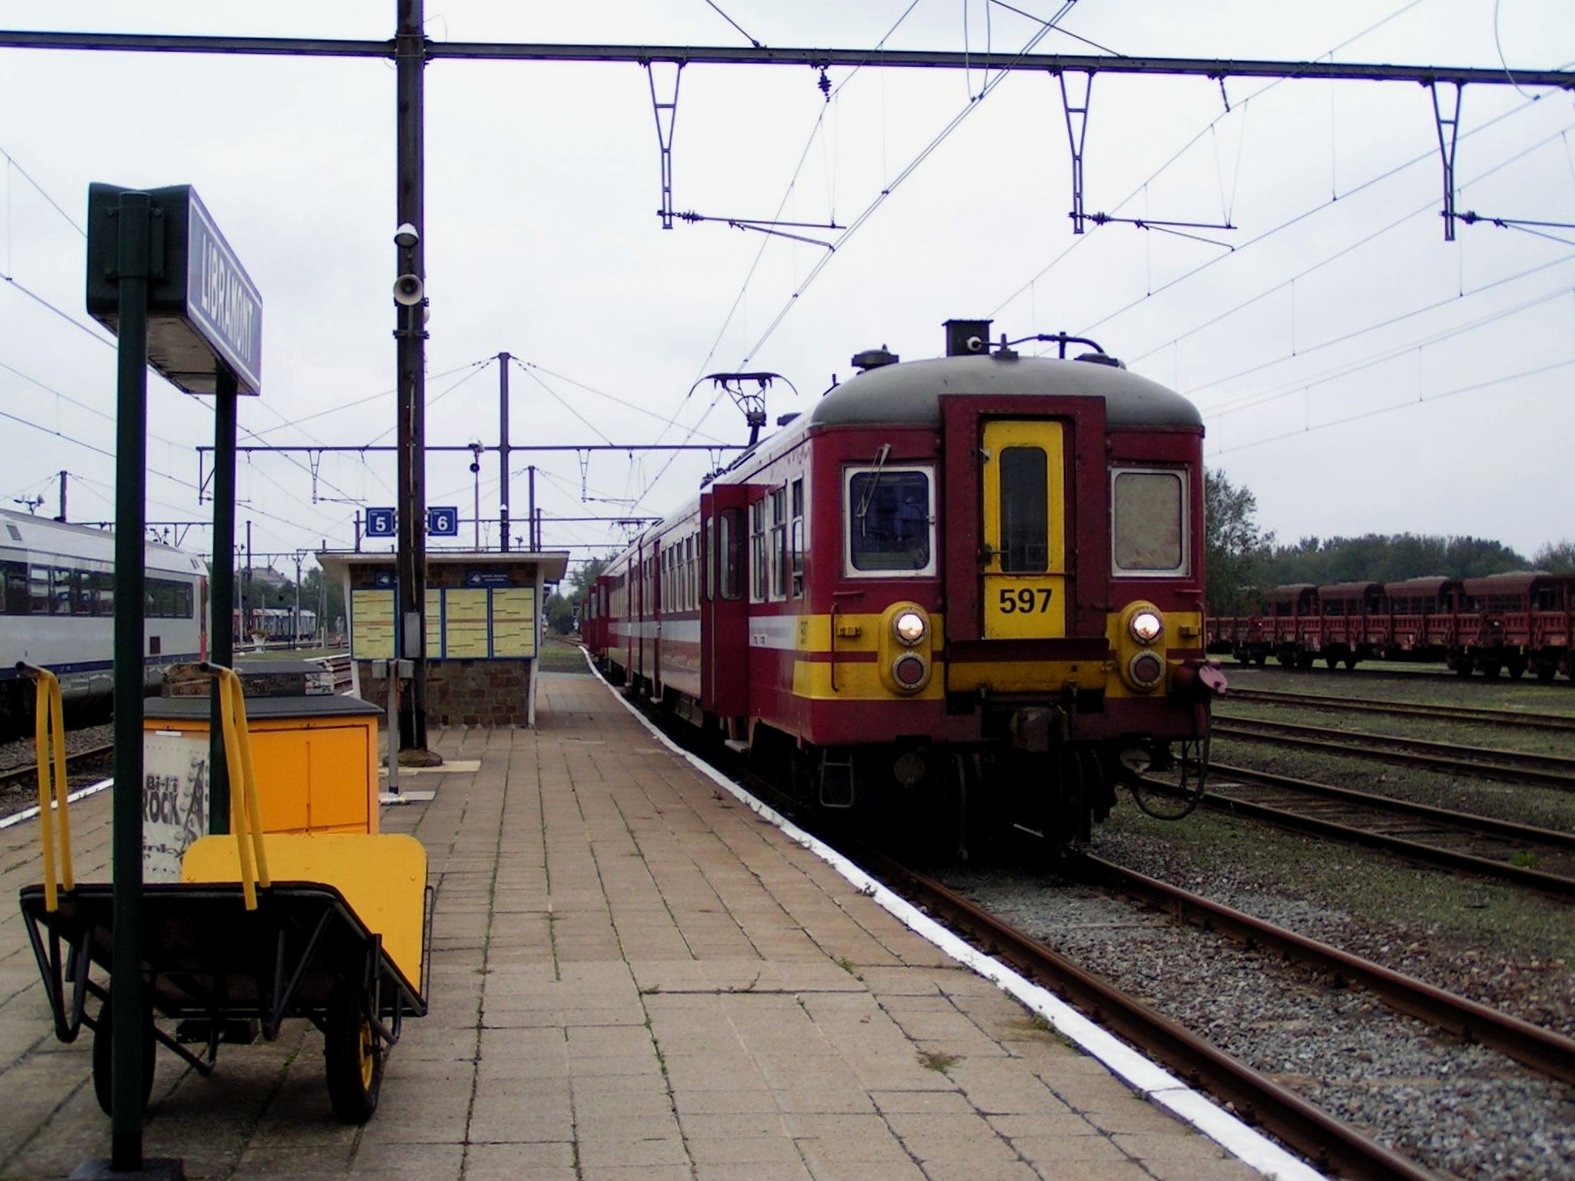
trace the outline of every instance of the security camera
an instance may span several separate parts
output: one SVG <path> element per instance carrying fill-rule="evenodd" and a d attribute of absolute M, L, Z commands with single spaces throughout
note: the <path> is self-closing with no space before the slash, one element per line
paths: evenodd
<path fill-rule="evenodd" d="M 403 249 L 412 249 L 419 244 L 420 234 L 412 223 L 406 222 L 400 224 L 394 233 L 394 240 L 397 246 Z"/>
<path fill-rule="evenodd" d="M 395 302 L 402 306 L 414 306 L 423 302 L 424 288 L 421 278 L 411 272 L 397 277 L 392 288 Z"/>

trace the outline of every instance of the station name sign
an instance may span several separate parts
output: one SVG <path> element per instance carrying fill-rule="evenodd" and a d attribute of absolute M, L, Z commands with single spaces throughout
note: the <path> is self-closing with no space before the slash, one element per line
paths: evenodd
<path fill-rule="evenodd" d="M 258 291 L 191 185 L 138 191 L 107 184 L 92 184 L 89 189 L 87 311 L 112 331 L 117 331 L 119 305 L 117 261 L 119 196 L 125 192 L 146 191 L 152 207 L 151 242 L 153 262 L 149 285 L 148 357 L 150 366 L 180 389 L 195 393 L 214 393 L 220 363 L 235 376 L 239 394 L 261 393 L 262 300 Z"/>

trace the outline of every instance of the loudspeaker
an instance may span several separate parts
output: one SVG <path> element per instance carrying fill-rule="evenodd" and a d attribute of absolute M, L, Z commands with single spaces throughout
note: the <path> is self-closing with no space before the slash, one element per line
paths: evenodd
<path fill-rule="evenodd" d="M 398 304 L 404 306 L 413 306 L 421 303 L 424 296 L 424 288 L 421 278 L 414 274 L 403 274 L 396 279 L 393 286 L 394 301 Z"/>

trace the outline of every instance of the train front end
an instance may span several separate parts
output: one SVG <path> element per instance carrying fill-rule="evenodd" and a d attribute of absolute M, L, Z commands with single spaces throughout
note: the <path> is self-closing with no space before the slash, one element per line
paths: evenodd
<path fill-rule="evenodd" d="M 989 348 L 986 322 L 952 321 L 947 357 L 904 364 L 877 362 L 827 397 L 814 414 L 816 491 L 840 504 L 840 521 L 823 519 L 814 550 L 837 575 L 816 581 L 827 651 L 797 686 L 811 700 L 804 728 L 824 804 L 865 802 L 885 815 L 922 816 L 938 831 L 954 828 L 963 847 L 1010 832 L 1034 837 L 1055 852 L 1085 840 L 1114 804 L 1116 784 L 1125 780 L 1157 814 L 1181 814 L 1196 796 L 1206 760 L 1210 700 L 1225 687 L 1218 669 L 1204 658 L 1203 424 L 1190 402 L 1096 352 L 1071 360 L 1023 356 L 1007 347 Z M 1176 795 L 1152 786 L 1157 775 Z"/>

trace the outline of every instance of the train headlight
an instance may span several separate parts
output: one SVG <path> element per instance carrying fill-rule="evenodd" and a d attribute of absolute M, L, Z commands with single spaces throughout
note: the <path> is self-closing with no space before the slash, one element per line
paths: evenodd
<path fill-rule="evenodd" d="M 1129 679 L 1134 686 L 1141 689 L 1149 689 L 1158 684 L 1164 674 L 1164 663 L 1158 654 L 1147 650 L 1136 653 L 1129 661 L 1127 667 Z"/>
<path fill-rule="evenodd" d="M 929 663 L 916 653 L 907 652 L 897 658 L 891 665 L 891 674 L 893 679 L 900 688 L 906 691 L 915 691 L 922 688 L 928 680 L 930 668 Z"/>
<path fill-rule="evenodd" d="M 1143 645 L 1154 645 L 1164 634 L 1164 620 L 1159 614 L 1151 610 L 1140 610 L 1133 615 L 1129 622 L 1129 630 L 1134 640 Z"/>
<path fill-rule="evenodd" d="M 918 611 L 908 610 L 900 613 L 893 620 L 893 633 L 898 641 L 909 647 L 916 646 L 924 640 L 927 634 L 928 627 L 926 618 Z"/>

